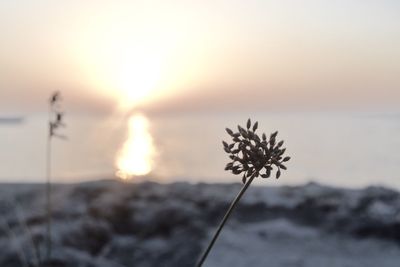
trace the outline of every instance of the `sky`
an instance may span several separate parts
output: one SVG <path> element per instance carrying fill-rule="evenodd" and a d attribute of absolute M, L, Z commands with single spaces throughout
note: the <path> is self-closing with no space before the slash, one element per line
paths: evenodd
<path fill-rule="evenodd" d="M 0 1 L 0 114 L 39 112 L 45 111 L 44 102 L 53 90 L 61 90 L 68 100 L 68 107 L 76 112 L 107 113 L 117 109 L 138 108 L 150 113 L 184 113 L 192 111 L 228 111 L 240 109 L 274 110 L 323 109 L 341 109 L 392 110 L 400 106 L 400 2 L 392 0 L 371 1 L 367 0 L 251 1 L 113 1 L 39 1 L 17 0 L 13 1 Z"/>

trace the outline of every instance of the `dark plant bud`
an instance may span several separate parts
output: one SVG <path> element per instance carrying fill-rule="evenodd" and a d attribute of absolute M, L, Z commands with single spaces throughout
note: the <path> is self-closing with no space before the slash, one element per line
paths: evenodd
<path fill-rule="evenodd" d="M 222 141 L 224 147 L 229 147 L 229 145 L 224 141 Z"/>
<path fill-rule="evenodd" d="M 268 165 L 264 167 L 266 168 L 264 169 L 271 171 L 273 169 L 270 165 Z"/>
<path fill-rule="evenodd" d="M 247 121 L 247 129 L 250 129 L 251 126 L 251 122 L 250 117 Z"/>
<path fill-rule="evenodd" d="M 253 127 L 253 131 L 255 132 L 257 130 L 258 126 L 258 122 L 256 122 Z"/>
<path fill-rule="evenodd" d="M 266 134 L 264 133 L 263 132 L 262 137 L 263 141 L 266 141 Z"/>
<path fill-rule="evenodd" d="M 57 122 L 61 122 L 62 120 L 62 113 L 56 113 L 56 118 Z"/>
<path fill-rule="evenodd" d="M 273 148 L 275 145 L 275 139 L 273 138 L 271 138 L 269 144 L 270 144 L 270 148 Z"/>
<path fill-rule="evenodd" d="M 234 135 L 232 134 L 234 134 L 232 130 L 228 128 L 225 129 L 228 134 L 232 136 Z"/>
<path fill-rule="evenodd" d="M 236 154 L 240 152 L 242 150 L 238 149 L 234 149 L 236 150 L 231 150 L 231 153 Z"/>
<path fill-rule="evenodd" d="M 278 179 L 280 177 L 281 173 L 281 172 L 278 168 L 278 171 L 276 173 L 276 179 Z"/>
<path fill-rule="evenodd" d="M 245 173 L 242 178 L 242 183 L 245 184 L 247 179 Z"/>
<path fill-rule="evenodd" d="M 289 161 L 291 158 L 288 156 L 286 157 L 281 161 L 285 162 Z"/>
<path fill-rule="evenodd" d="M 241 158 L 236 156 L 234 158 L 235 161 L 239 161 L 240 163 Z"/>
<path fill-rule="evenodd" d="M 272 133 L 270 137 L 270 139 L 275 139 L 278 133 L 278 131 L 277 131 L 273 133 Z"/>
<path fill-rule="evenodd" d="M 285 153 L 286 149 L 285 147 L 284 149 L 280 150 L 278 154 L 279 155 L 283 155 Z"/>
<path fill-rule="evenodd" d="M 277 146 L 278 148 L 282 146 L 284 142 L 283 140 L 279 142 L 278 142 Z"/>
<path fill-rule="evenodd" d="M 241 172 L 241 170 L 239 169 L 232 169 L 232 173 L 236 175 L 240 174 Z"/>
<path fill-rule="evenodd" d="M 242 136 L 244 132 L 245 134 L 246 132 L 246 130 L 239 126 L 238 127 L 239 132 Z"/>
<path fill-rule="evenodd" d="M 227 164 L 225 168 L 225 170 L 229 170 L 232 169 L 233 165 L 233 163 L 231 162 Z"/>

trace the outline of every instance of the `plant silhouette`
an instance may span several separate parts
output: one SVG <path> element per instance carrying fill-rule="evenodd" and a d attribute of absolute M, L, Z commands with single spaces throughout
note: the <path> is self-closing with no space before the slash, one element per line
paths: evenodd
<path fill-rule="evenodd" d="M 51 256 L 52 244 L 51 232 L 52 226 L 52 211 L 51 190 L 52 170 L 51 166 L 52 152 L 52 139 L 55 138 L 66 139 L 66 137 L 58 132 L 58 129 L 65 126 L 63 119 L 64 118 L 64 114 L 61 107 L 61 95 L 59 91 L 55 91 L 51 96 L 49 102 L 48 136 L 47 139 L 46 164 L 46 229 L 46 260 L 49 260 Z"/>
<path fill-rule="evenodd" d="M 282 163 L 289 161 L 291 157 L 283 157 L 286 150 L 283 146 L 284 141 L 275 142 L 278 132 L 271 133 L 269 140 L 264 132 L 260 138 L 256 133 L 258 126 L 258 121 L 252 125 L 250 118 L 247 120 L 246 129 L 238 125 L 238 132 L 234 132 L 230 129 L 226 127 L 226 131 L 230 136 L 233 143 L 222 142 L 225 152 L 229 154 L 231 161 L 226 165 L 225 170 L 230 171 L 236 175 L 242 174 L 242 181 L 244 185 L 229 207 L 217 229 L 212 239 L 198 262 L 197 267 L 202 266 L 230 215 L 237 204 L 254 179 L 258 177 L 269 178 L 275 166 L 277 169 L 275 176 L 278 179 L 281 175 L 281 170 L 286 170 L 286 166 Z"/>

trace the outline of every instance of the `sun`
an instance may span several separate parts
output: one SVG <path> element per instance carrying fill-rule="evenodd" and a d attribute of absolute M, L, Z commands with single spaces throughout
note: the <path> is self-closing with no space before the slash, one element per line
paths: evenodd
<path fill-rule="evenodd" d="M 130 109 L 158 95 L 166 86 L 165 82 L 163 78 L 168 76 L 169 66 L 168 68 L 170 54 L 167 49 L 154 42 L 144 42 L 136 39 L 126 38 L 122 38 L 118 35 L 114 36 L 111 35 L 109 39 L 96 41 L 92 40 L 79 50 L 80 59 L 82 63 L 82 68 L 94 92 L 115 99 L 120 109 Z"/>
<path fill-rule="evenodd" d="M 145 100 L 155 94 L 161 78 L 162 70 L 162 61 L 154 52 L 143 53 L 143 51 L 130 51 L 125 53 L 124 57 L 118 60 L 115 64 L 117 70 L 112 74 L 117 91 L 120 107 L 125 108 L 129 108 Z"/>

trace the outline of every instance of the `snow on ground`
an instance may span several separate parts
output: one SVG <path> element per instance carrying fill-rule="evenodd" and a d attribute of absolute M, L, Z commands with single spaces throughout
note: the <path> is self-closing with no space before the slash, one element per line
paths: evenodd
<path fill-rule="evenodd" d="M 327 187 L 312 183 L 298 187 L 250 187 L 218 239 L 204 266 L 232 267 L 239 266 L 300 266 L 320 267 L 397 266 L 400 261 L 400 194 L 393 190 L 377 187 L 370 187 L 363 190 L 353 190 Z M 51 259 L 41 266 L 102 267 L 155 266 L 193 266 L 206 245 L 231 201 L 240 189 L 241 184 L 197 184 L 181 183 L 167 184 L 147 183 L 133 184 L 114 181 L 99 181 L 72 185 L 54 185 L 53 190 L 53 251 Z M 45 208 L 44 185 L 20 185 L 2 184 L 0 188 L 0 267 L 35 266 L 44 258 Z"/>

